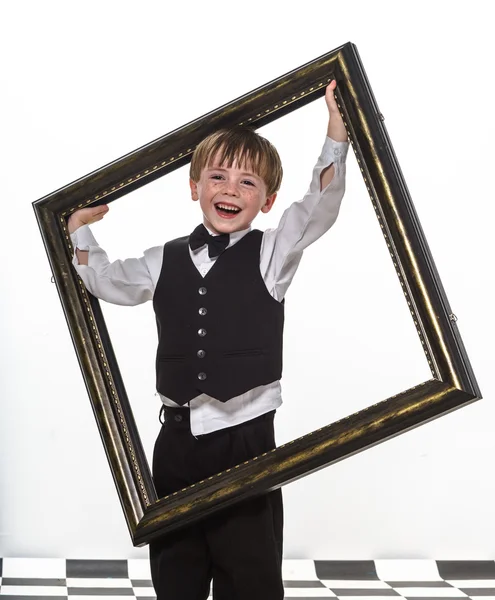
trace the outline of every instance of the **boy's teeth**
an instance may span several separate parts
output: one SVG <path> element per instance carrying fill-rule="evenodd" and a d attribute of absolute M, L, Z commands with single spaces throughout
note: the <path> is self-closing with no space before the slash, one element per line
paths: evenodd
<path fill-rule="evenodd" d="M 220 204 L 218 204 L 217 207 L 225 211 L 227 211 L 235 213 L 240 212 L 240 209 L 236 207 L 227 206 Z"/>

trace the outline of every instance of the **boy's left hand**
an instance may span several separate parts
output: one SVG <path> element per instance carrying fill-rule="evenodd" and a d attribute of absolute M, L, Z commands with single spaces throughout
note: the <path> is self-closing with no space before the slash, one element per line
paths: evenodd
<path fill-rule="evenodd" d="M 329 121 L 327 135 L 336 142 L 347 142 L 348 140 L 347 132 L 343 122 L 341 114 L 334 95 L 334 91 L 337 86 L 336 80 L 332 80 L 326 88 L 325 100 L 329 111 Z"/>

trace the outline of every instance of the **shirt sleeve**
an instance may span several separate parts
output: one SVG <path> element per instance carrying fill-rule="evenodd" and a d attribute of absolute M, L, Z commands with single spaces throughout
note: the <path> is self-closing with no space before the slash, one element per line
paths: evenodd
<path fill-rule="evenodd" d="M 345 189 L 345 162 L 349 146 L 348 142 L 337 142 L 327 137 L 317 163 L 314 167 L 310 187 L 302 200 L 295 202 L 284 212 L 277 228 L 266 230 L 263 237 L 260 258 L 260 270 L 268 290 L 275 299 L 282 301 L 300 262 L 304 249 L 314 242 L 330 229 L 337 219 Z M 332 181 L 321 191 L 321 175 L 323 170 L 333 164 L 335 170 Z"/>
<path fill-rule="evenodd" d="M 141 304 L 152 299 L 161 268 L 163 253 L 163 246 L 152 248 L 146 251 L 142 257 L 110 262 L 107 254 L 98 244 L 88 226 L 83 226 L 71 234 L 71 240 L 74 248 L 88 252 L 88 265 L 80 265 L 75 252 L 73 258 L 73 265 L 90 293 L 107 302 L 120 305 L 131 306 Z"/>

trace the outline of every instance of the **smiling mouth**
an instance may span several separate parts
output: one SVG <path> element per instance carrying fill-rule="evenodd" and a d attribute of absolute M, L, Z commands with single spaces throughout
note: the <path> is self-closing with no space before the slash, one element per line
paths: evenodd
<path fill-rule="evenodd" d="M 240 213 L 242 209 L 233 205 L 223 203 L 219 203 L 214 206 L 218 214 L 225 217 L 231 217 L 235 216 Z"/>

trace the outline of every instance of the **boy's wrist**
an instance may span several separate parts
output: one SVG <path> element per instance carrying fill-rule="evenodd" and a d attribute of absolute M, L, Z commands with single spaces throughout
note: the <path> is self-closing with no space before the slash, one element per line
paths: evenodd
<path fill-rule="evenodd" d="M 69 233 L 71 234 L 73 233 L 83 225 L 76 216 L 75 214 L 70 216 L 67 225 Z"/>
<path fill-rule="evenodd" d="M 339 122 L 335 119 L 329 121 L 327 129 L 327 136 L 331 139 L 336 142 L 348 142 L 347 131 L 342 121 Z"/>

